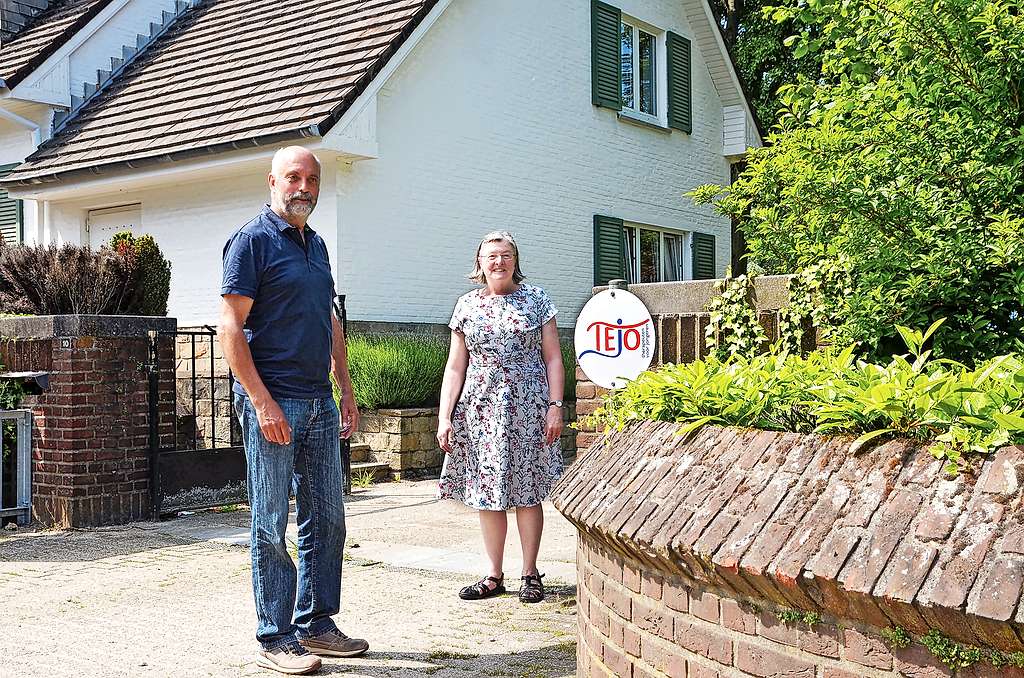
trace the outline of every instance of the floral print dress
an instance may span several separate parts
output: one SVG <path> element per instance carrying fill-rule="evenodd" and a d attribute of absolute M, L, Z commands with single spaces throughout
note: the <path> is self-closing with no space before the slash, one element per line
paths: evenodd
<path fill-rule="evenodd" d="M 544 427 L 549 398 L 546 370 L 541 351 L 541 327 L 558 312 L 547 294 L 539 287 L 523 284 L 512 294 L 485 296 L 483 289 L 471 291 L 458 300 L 449 326 L 464 335 L 469 357 L 463 389 L 452 416 L 452 449 L 445 459 L 439 483 L 439 498 L 456 499 L 475 509 L 496 510 L 537 505 L 545 498 L 563 470 L 560 442 L 545 444 Z"/>

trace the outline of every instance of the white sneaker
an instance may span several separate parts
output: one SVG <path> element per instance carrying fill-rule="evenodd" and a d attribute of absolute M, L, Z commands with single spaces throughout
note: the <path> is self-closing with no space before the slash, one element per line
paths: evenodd
<path fill-rule="evenodd" d="M 256 653 L 256 664 L 261 667 L 273 670 L 282 673 L 294 675 L 299 675 L 311 673 L 321 668 L 321 659 L 308 651 L 295 640 L 272 650 L 266 650 L 262 649 Z"/>

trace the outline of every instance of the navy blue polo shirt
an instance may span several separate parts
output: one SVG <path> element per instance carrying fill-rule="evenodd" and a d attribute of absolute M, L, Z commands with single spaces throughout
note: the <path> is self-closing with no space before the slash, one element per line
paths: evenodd
<path fill-rule="evenodd" d="M 259 215 L 244 225 L 229 238 L 223 250 L 222 295 L 235 294 L 253 298 L 253 305 L 244 325 L 244 332 L 258 373 L 273 398 L 317 398 L 330 396 L 332 391 L 329 379 L 332 331 L 332 304 L 335 292 L 326 243 L 307 225 L 304 229 L 305 241 L 304 245 L 297 229 L 282 219 L 267 204 Z M 235 393 L 246 393 L 237 380 L 234 385 Z"/>

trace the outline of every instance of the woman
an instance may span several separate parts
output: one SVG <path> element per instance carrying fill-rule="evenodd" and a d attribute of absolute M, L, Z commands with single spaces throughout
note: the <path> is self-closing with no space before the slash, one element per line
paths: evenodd
<path fill-rule="evenodd" d="M 507 528 L 507 509 L 514 507 L 524 557 L 519 599 L 526 604 L 544 600 L 544 587 L 536 563 L 543 525 L 542 501 L 563 470 L 559 440 L 563 425 L 562 405 L 564 374 L 553 303 L 541 288 L 525 284 L 514 236 L 504 231 L 488 233 L 479 244 L 471 279 L 484 285 L 458 299 L 451 321 L 451 346 L 441 388 L 437 440 L 447 454 L 439 483 L 439 497 L 459 500 L 478 511 L 490 571 L 482 580 L 460 590 L 461 599 L 476 600 L 504 593 L 503 552 Z"/>

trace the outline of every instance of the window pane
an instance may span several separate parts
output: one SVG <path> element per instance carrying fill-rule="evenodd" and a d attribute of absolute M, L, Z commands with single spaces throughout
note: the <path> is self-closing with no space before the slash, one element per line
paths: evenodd
<path fill-rule="evenodd" d="M 636 250 L 635 229 L 631 227 L 624 227 L 624 249 L 626 278 L 629 283 L 636 283 Z"/>
<path fill-rule="evenodd" d="M 639 65 L 640 111 L 652 115 L 656 114 L 655 96 L 656 90 L 655 84 L 656 80 L 656 44 L 655 37 L 639 30 Z"/>
<path fill-rule="evenodd" d="M 659 246 L 660 236 L 659 232 L 640 229 L 640 283 L 659 282 Z"/>
<path fill-rule="evenodd" d="M 664 245 L 663 270 L 662 281 L 676 281 L 682 279 L 682 236 L 677 234 L 664 233 Z"/>
<path fill-rule="evenodd" d="M 620 50 L 621 58 L 622 84 L 622 103 L 625 108 L 634 108 L 633 67 L 633 27 L 624 23 L 621 26 L 621 46 Z"/>

